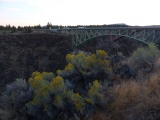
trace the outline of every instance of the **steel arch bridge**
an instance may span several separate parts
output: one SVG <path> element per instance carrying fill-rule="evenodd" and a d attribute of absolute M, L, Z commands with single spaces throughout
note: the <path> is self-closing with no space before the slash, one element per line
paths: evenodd
<path fill-rule="evenodd" d="M 140 41 L 147 44 L 148 44 L 152 42 L 156 44 L 159 40 L 160 42 L 160 27 L 98 27 L 94 28 L 76 28 L 68 29 L 68 31 L 71 31 L 72 39 L 72 43 L 73 47 L 77 47 L 87 41 L 93 38 L 97 38 L 96 37 L 109 35 L 122 36 L 130 38 L 134 38 L 132 39 Z"/>

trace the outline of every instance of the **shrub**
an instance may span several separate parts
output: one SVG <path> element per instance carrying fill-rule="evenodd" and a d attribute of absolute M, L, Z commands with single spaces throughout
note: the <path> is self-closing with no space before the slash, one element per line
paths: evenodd
<path fill-rule="evenodd" d="M 116 70 L 115 74 L 118 74 L 122 79 L 127 78 L 135 78 L 136 77 L 136 73 L 135 72 L 129 65 L 125 64 L 123 65 L 119 68 Z"/>
<path fill-rule="evenodd" d="M 129 61 L 128 59 L 130 65 L 137 70 L 141 69 L 141 70 L 145 72 L 149 72 L 149 71 L 153 70 L 155 60 L 158 58 L 159 54 L 160 53 L 158 49 L 155 45 L 154 43 L 150 43 L 147 48 L 139 48 L 135 51 L 134 52 L 130 58 L 129 57 Z"/>
<path fill-rule="evenodd" d="M 32 75 L 28 81 L 34 92 L 34 94 L 33 99 L 29 102 L 27 103 L 28 113 L 32 115 L 41 120 L 42 119 L 56 119 L 62 112 L 65 116 L 69 117 L 70 115 L 68 114 L 76 113 L 72 110 L 74 104 L 76 109 L 77 107 L 77 111 L 79 110 L 81 106 L 79 106 L 80 102 L 79 100 L 78 104 L 74 96 L 74 93 L 70 90 L 70 86 L 71 86 L 67 80 L 65 82 L 64 79 L 60 76 L 54 76 L 54 74 L 52 73 L 42 72 L 44 73 L 37 72 L 33 72 Z M 72 106 L 71 100 L 73 103 L 73 105 Z M 80 100 L 81 97 L 78 99 Z M 69 101 L 70 98 L 71 101 Z"/>
<path fill-rule="evenodd" d="M 126 120 L 156 120 L 160 119 L 159 115 L 160 99 L 160 77 L 159 73 L 160 71 L 158 71 L 155 73 L 150 75 L 150 76 L 149 80 L 141 81 L 123 81 L 121 84 L 115 85 L 110 89 L 109 94 L 112 95 L 112 102 L 111 100 L 109 106 L 107 109 L 108 111 L 112 111 L 112 113 L 109 113 L 108 116 L 114 120 L 121 119 Z"/>
<path fill-rule="evenodd" d="M 64 70 L 58 70 L 57 73 L 58 75 L 63 77 L 64 79 L 68 79 L 68 81 L 72 84 L 73 88 L 73 91 L 80 94 L 81 95 L 86 97 L 86 102 L 91 104 L 93 105 L 97 104 L 96 105 L 102 106 L 103 103 L 104 105 L 104 101 L 102 98 L 103 94 L 102 96 L 98 95 L 90 96 L 88 91 L 91 89 L 94 91 L 95 90 L 97 90 L 97 92 L 101 93 L 104 91 L 100 88 L 97 88 L 96 83 L 97 85 L 101 83 L 102 87 L 104 83 L 109 82 L 110 82 L 110 77 L 112 72 L 112 68 L 110 66 L 110 62 L 108 54 L 103 50 L 97 50 L 95 54 L 88 53 L 80 51 L 76 53 L 68 54 L 66 56 L 66 60 L 68 63 L 65 68 Z M 89 105 L 91 108 L 91 109 L 87 111 L 92 111 L 92 107 Z M 92 88 L 89 87 L 93 86 L 92 87 Z M 106 85 L 105 87 L 107 87 Z"/>
<path fill-rule="evenodd" d="M 97 79 L 101 81 L 109 80 L 107 81 L 109 81 L 111 73 L 112 73 L 112 68 L 111 70 L 110 64 L 109 57 L 105 51 L 101 50 L 97 50 L 96 53 L 97 54 L 86 53 L 81 51 L 76 54 L 76 53 L 71 54 L 67 54 L 66 59 L 66 60 L 68 63 L 64 70 L 58 70 L 57 73 L 58 75 L 63 77 L 64 79 L 68 79 L 73 85 L 74 83 L 74 87 L 78 89 L 80 89 L 83 91 L 87 89 L 85 87 L 89 85 L 89 83 L 91 83 L 95 80 Z"/>
<path fill-rule="evenodd" d="M 88 94 L 83 94 L 79 92 L 75 92 L 74 87 L 66 80 L 64 80 L 61 76 L 57 76 L 55 77 L 52 73 L 42 72 L 44 73 L 37 72 L 33 72 L 28 82 L 32 89 L 33 89 L 34 95 L 32 100 L 26 104 L 28 109 L 28 113 L 31 115 L 36 116 L 36 118 L 41 119 L 55 119 L 63 113 L 63 119 L 64 117 L 64 116 L 71 117 L 72 117 L 77 114 L 84 116 L 90 112 L 94 108 L 94 104 L 97 103 L 95 99 L 99 98 L 103 99 L 103 95 L 101 93 L 100 95 L 102 85 L 97 80 L 93 82 L 93 85 L 90 84 L 90 88 L 89 89 Z"/>
<path fill-rule="evenodd" d="M 31 76 L 28 81 L 29 84 L 33 90 L 34 94 L 33 99 L 29 102 L 26 104 L 28 109 L 28 113 L 34 116 L 35 116 L 39 119 L 47 119 L 56 117 L 54 115 L 53 113 L 52 115 L 52 111 L 54 111 L 54 107 L 52 106 L 52 102 L 54 101 L 51 95 L 52 87 L 52 86 L 56 84 L 56 80 L 54 75 L 53 73 L 41 72 L 43 73 L 37 72 L 33 72 Z M 52 80 L 53 78 L 53 82 Z M 57 90 L 56 92 L 58 92 Z"/>
<path fill-rule="evenodd" d="M 27 110 L 25 105 L 32 97 L 32 91 L 29 87 L 25 80 L 21 79 L 16 79 L 16 81 L 8 85 L 7 86 L 5 91 L 3 92 L 1 97 L 0 98 L 1 103 L 0 106 L 1 106 L 0 115 L 1 119 L 7 120 L 12 119 L 23 119 L 23 120 L 27 119 Z"/>
<path fill-rule="evenodd" d="M 3 104 L 2 109 L 2 114 L 4 110 L 9 110 L 3 116 L 3 118 L 7 117 L 7 119 L 11 118 L 13 115 L 16 119 L 20 118 L 16 116 L 18 111 L 18 115 L 33 116 L 37 119 L 42 120 L 63 119 L 67 119 L 71 117 L 80 117 L 80 119 L 84 119 L 88 115 L 93 112 L 98 105 L 103 106 L 104 101 L 103 86 L 109 78 L 109 74 L 110 74 L 112 70 L 110 67 L 109 57 L 105 51 L 97 50 L 95 54 L 86 53 L 82 52 L 78 52 L 78 54 L 69 54 L 65 57 L 68 63 L 64 70 L 57 70 L 57 77 L 51 72 L 33 72 L 31 76 L 28 81 L 28 85 L 24 80 L 18 80 L 10 85 L 8 85 L 6 90 L 3 94 L 2 98 Z M 6 115 L 10 113 L 10 116 Z"/>

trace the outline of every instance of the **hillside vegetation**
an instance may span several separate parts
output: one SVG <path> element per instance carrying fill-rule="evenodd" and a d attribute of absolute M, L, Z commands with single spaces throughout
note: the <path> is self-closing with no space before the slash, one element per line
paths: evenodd
<path fill-rule="evenodd" d="M 97 50 L 93 53 L 81 51 L 75 51 L 70 53 L 66 55 L 66 64 L 63 69 L 57 69 L 56 73 L 50 72 L 41 72 L 37 71 L 33 72 L 28 80 L 26 80 L 19 78 L 15 81 L 7 85 L 5 90 L 2 94 L 0 98 L 0 118 L 4 120 L 16 119 L 17 120 L 65 120 L 71 119 L 76 120 L 148 120 L 156 120 L 160 119 L 160 57 L 160 52 L 156 46 L 152 43 L 147 46 L 136 50 L 133 53 L 128 59 L 121 59 L 117 61 L 113 58 L 108 55 L 107 51 L 101 50 Z M 119 53 L 118 56 L 119 58 L 123 58 L 123 55 Z"/>

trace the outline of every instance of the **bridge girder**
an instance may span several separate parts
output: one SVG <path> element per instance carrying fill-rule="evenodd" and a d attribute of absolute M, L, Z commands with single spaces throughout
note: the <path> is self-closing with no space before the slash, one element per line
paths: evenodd
<path fill-rule="evenodd" d="M 111 35 L 122 36 L 135 39 L 136 40 L 140 41 L 144 43 L 148 44 L 152 42 L 155 43 L 160 40 L 160 32 L 158 35 L 158 30 L 152 30 L 154 29 L 148 30 L 150 29 L 143 29 L 145 30 L 141 29 L 108 29 L 110 30 L 106 29 L 85 29 L 81 30 L 75 29 L 77 30 L 71 30 L 72 38 L 72 40 L 73 44 L 72 42 L 73 47 L 76 47 L 91 39 L 101 36 Z"/>

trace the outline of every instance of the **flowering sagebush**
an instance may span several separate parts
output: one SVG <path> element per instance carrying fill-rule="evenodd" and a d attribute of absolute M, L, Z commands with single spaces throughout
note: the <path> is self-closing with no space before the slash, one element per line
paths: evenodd
<path fill-rule="evenodd" d="M 102 88 L 102 84 L 100 84 L 98 80 L 107 80 L 109 75 L 109 74 L 112 70 L 110 67 L 109 57 L 105 51 L 98 50 L 97 49 L 96 54 L 92 54 L 83 52 L 79 52 L 78 54 L 69 54 L 65 57 L 68 63 L 64 69 L 65 70 L 59 70 L 57 71 L 57 75 L 55 75 L 51 72 L 33 72 L 31 76 L 28 81 L 28 88 L 31 89 L 31 94 L 30 98 L 25 101 L 25 106 L 27 109 L 27 114 L 37 117 L 35 118 L 41 120 L 56 119 L 60 119 L 59 117 L 63 117 L 61 119 L 66 119 L 65 116 L 67 116 L 67 118 L 72 117 L 76 115 L 81 115 L 83 116 L 89 113 L 95 108 L 96 104 L 102 100 L 103 99 Z"/>
<path fill-rule="evenodd" d="M 73 114 L 80 111 L 84 111 L 83 110 L 85 106 L 85 97 L 83 97 L 78 93 L 74 93 L 72 88 L 71 90 L 70 88 L 70 84 L 60 76 L 54 76 L 53 73 L 46 73 L 48 72 L 43 73 L 37 72 L 33 72 L 33 73 L 28 82 L 32 89 L 33 89 L 34 95 L 32 100 L 26 104 L 28 109 L 29 114 L 31 114 L 39 119 L 47 119 L 56 118 L 58 114 L 59 114 L 62 112 L 73 111 L 72 115 Z M 57 111 L 59 111 L 55 116 L 53 113 L 55 113 Z M 66 107 L 69 105 L 71 107 Z M 45 116 L 45 118 L 41 117 L 44 116 Z M 41 115 L 39 114 L 41 111 Z M 49 115 L 51 114 L 53 114 L 53 115 Z"/>
<path fill-rule="evenodd" d="M 107 79 L 109 79 L 109 76 L 112 71 L 111 66 L 110 68 L 110 63 L 108 54 L 103 50 L 97 50 L 95 54 L 86 53 L 81 51 L 76 54 L 75 53 L 71 54 L 67 54 L 66 56 L 66 60 L 68 63 L 64 70 L 58 70 L 57 73 L 58 75 L 68 79 L 69 78 L 72 76 L 74 76 L 70 79 L 74 79 L 76 74 L 77 77 L 78 76 L 80 76 L 81 81 L 85 79 L 90 79 L 88 83 L 87 81 L 87 85 L 89 82 L 93 82 L 96 79 L 102 80 Z"/>

